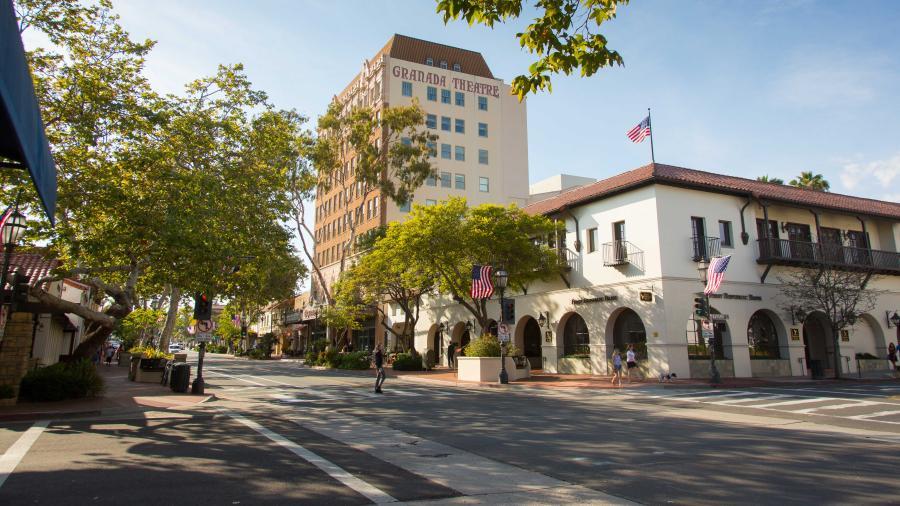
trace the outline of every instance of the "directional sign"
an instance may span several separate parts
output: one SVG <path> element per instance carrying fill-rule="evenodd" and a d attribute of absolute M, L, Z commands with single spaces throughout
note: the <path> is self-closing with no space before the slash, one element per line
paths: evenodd
<path fill-rule="evenodd" d="M 195 340 L 198 342 L 208 342 L 212 340 L 212 334 L 208 332 L 201 332 L 196 335 Z"/>
<path fill-rule="evenodd" d="M 501 342 L 508 342 L 510 338 L 509 328 L 507 324 L 501 323 L 498 327 L 498 337 Z"/>

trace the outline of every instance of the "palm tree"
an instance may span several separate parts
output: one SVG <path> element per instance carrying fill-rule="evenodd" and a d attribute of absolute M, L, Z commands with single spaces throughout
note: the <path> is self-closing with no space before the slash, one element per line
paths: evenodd
<path fill-rule="evenodd" d="M 767 175 L 763 175 L 765 176 L 761 176 L 757 177 L 757 181 L 778 184 L 784 184 L 784 180 L 779 178 L 774 177 L 770 177 Z"/>
<path fill-rule="evenodd" d="M 827 180 L 825 180 L 823 175 L 819 174 L 814 175 L 812 171 L 802 171 L 799 177 L 790 181 L 789 185 L 797 187 L 819 191 L 827 191 L 830 189 L 830 185 Z"/>

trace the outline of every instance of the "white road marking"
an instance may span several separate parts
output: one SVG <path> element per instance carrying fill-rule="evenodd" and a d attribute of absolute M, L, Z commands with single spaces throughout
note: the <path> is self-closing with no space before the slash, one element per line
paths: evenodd
<path fill-rule="evenodd" d="M 43 420 L 37 422 L 24 432 L 18 439 L 0 458 L 0 488 L 4 484 L 6 480 L 25 456 L 31 447 L 48 425 L 50 420 Z"/>
<path fill-rule="evenodd" d="M 900 410 L 892 410 L 888 411 L 883 411 L 861 415 L 849 416 L 845 418 L 848 418 L 858 420 L 865 420 L 880 417 L 893 415 L 900 414 Z M 879 420 L 874 420 L 883 423 L 889 423 L 900 424 L 900 422 L 894 422 Z"/>
<path fill-rule="evenodd" d="M 783 398 L 787 396 L 781 395 L 766 395 L 764 396 L 748 398 L 731 399 L 720 401 L 710 401 L 709 404 L 724 405 L 732 405 L 743 402 L 767 401 L 779 398 Z M 747 407 L 756 407 L 751 405 L 744 405 Z"/>
<path fill-rule="evenodd" d="M 742 396 L 755 395 L 755 392 L 736 392 L 732 393 L 729 393 L 713 395 L 707 395 L 688 397 L 680 397 L 675 400 L 683 400 L 690 401 L 694 400 L 703 401 L 707 399 L 716 398 L 716 399 L 720 398 L 729 397 Z"/>
<path fill-rule="evenodd" d="M 268 387 L 272 386 L 260 383 L 245 379 L 241 377 L 227 374 L 214 369 L 208 369 L 208 372 L 211 372 L 213 376 L 221 376 L 227 378 L 236 380 L 251 384 L 257 386 L 264 387 Z"/>
<path fill-rule="evenodd" d="M 795 413 L 801 413 L 805 414 L 810 413 L 821 410 L 830 410 L 839 409 L 868 406 L 880 404 L 880 403 L 872 401 L 855 401 L 851 403 L 845 403 L 841 404 L 824 406 L 793 411 Z"/>
<path fill-rule="evenodd" d="M 786 406 L 791 405 L 808 403 L 821 402 L 832 400 L 840 400 L 835 398 L 823 397 L 812 397 L 808 398 L 784 401 L 780 401 L 771 403 L 756 405 L 751 406 L 753 407 L 762 408 L 778 406 Z"/>
<path fill-rule="evenodd" d="M 270 430 L 255 422 L 235 413 L 225 411 L 226 414 L 242 424 L 252 429 L 312 464 L 343 484 L 366 497 L 376 504 L 380 504 L 398 502 L 395 498 L 365 481 L 353 475 L 337 465 L 308 450 L 295 442 Z"/>

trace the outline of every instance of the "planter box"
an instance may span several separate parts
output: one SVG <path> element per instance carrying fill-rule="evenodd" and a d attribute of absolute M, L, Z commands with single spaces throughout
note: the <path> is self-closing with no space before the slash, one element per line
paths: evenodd
<path fill-rule="evenodd" d="M 709 360 L 695 360 L 689 360 L 690 374 L 690 378 L 710 378 Z M 731 360 L 724 360 L 716 359 L 716 365 L 721 377 L 726 378 L 730 378 L 735 377 L 733 361 Z"/>
<path fill-rule="evenodd" d="M 791 372 L 790 361 L 786 359 L 750 359 L 751 369 L 751 375 L 754 377 L 784 377 L 791 376 Z"/>
<path fill-rule="evenodd" d="M 486 382 L 497 382 L 499 377 L 500 369 L 500 357 L 456 357 L 457 365 L 457 378 L 461 381 Z M 516 367 L 514 359 L 510 357 L 505 357 L 506 370 L 508 375 L 509 381 L 513 381 L 529 377 L 530 372 L 528 366 L 520 369 Z"/>
<path fill-rule="evenodd" d="M 887 359 L 856 359 L 859 365 L 859 370 L 863 373 L 873 371 L 891 371 L 892 365 Z"/>
<path fill-rule="evenodd" d="M 118 362 L 118 367 L 129 367 L 130 365 L 132 354 L 128 352 L 120 352 Z"/>
<path fill-rule="evenodd" d="M 132 357 L 131 364 L 130 378 L 134 381 L 139 382 L 156 383 L 160 384 L 167 360 L 162 358 L 153 359 L 136 357 Z"/>
<path fill-rule="evenodd" d="M 558 374 L 592 375 L 592 370 L 591 363 L 589 358 L 562 357 L 558 361 Z"/>

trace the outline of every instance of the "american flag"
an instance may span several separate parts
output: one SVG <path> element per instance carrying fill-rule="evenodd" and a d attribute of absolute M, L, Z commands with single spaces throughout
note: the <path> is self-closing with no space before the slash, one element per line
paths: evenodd
<path fill-rule="evenodd" d="M 10 206 L 3 213 L 1 218 L 0 216 L 0 230 L 2 230 L 2 227 L 6 225 L 6 223 L 11 216 L 13 212 L 13 208 L 14 207 Z"/>
<path fill-rule="evenodd" d="M 650 116 L 645 117 L 640 123 L 630 130 L 627 134 L 628 138 L 635 143 L 640 143 L 651 133 Z"/>
<path fill-rule="evenodd" d="M 708 281 L 703 293 L 706 295 L 716 293 L 725 277 L 725 272 L 730 261 L 731 255 L 721 257 L 717 257 L 713 258 L 708 268 L 707 275 Z"/>
<path fill-rule="evenodd" d="M 475 264 L 472 269 L 472 278 L 471 297 L 474 299 L 490 298 L 492 295 L 494 290 L 491 275 L 492 267 L 488 265 L 479 265 Z"/>

